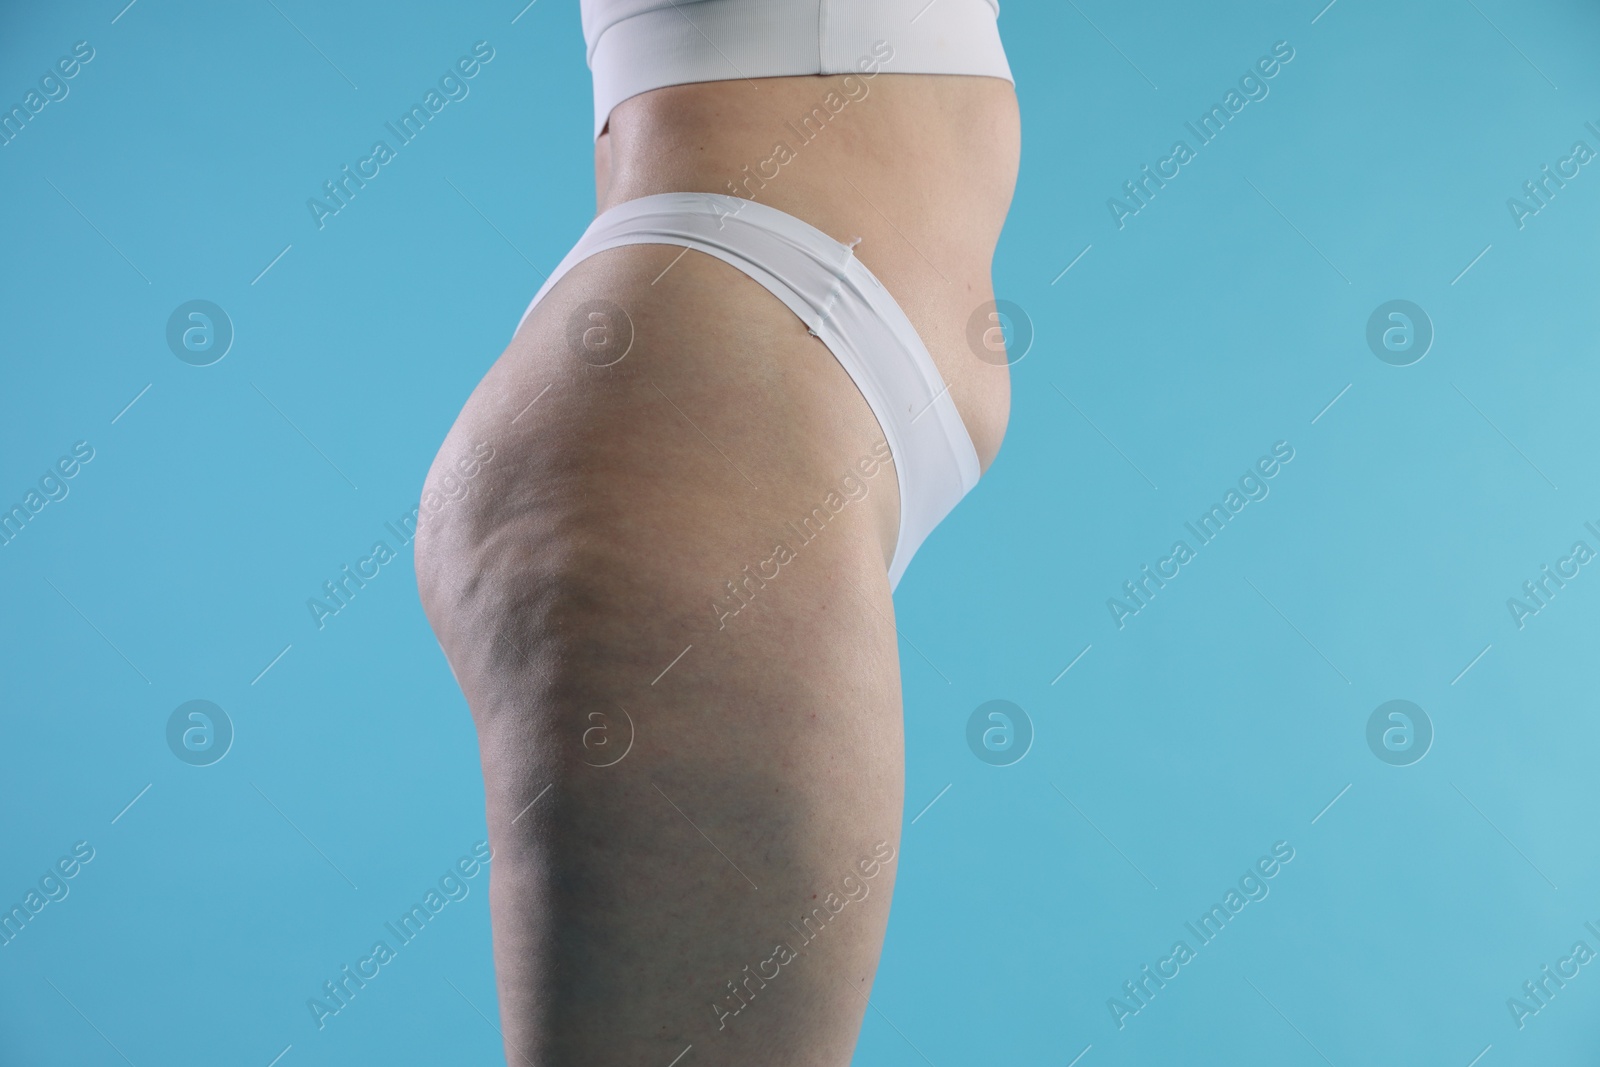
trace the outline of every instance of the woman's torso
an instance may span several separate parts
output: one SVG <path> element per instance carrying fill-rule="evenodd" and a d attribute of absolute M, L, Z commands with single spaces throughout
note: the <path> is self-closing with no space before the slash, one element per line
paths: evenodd
<path fill-rule="evenodd" d="M 845 244 L 860 238 L 854 252 L 895 297 L 922 338 L 949 388 L 986 469 L 999 448 L 1009 412 L 1009 381 L 1003 357 L 981 343 L 992 294 L 991 258 L 1012 197 L 1020 153 L 1020 123 L 1013 87 L 1000 77 L 880 73 L 730 80 L 669 86 L 627 98 L 611 110 L 608 130 L 597 145 L 598 209 L 662 191 L 712 192 L 745 196 L 798 217 Z"/>

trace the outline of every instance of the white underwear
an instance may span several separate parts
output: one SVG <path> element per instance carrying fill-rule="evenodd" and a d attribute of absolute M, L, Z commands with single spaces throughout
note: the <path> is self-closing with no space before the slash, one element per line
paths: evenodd
<path fill-rule="evenodd" d="M 541 287 L 518 324 L 518 329 L 545 294 L 574 266 L 599 251 L 634 244 L 678 245 L 714 256 L 752 278 L 781 300 L 833 353 L 867 401 L 887 440 L 899 486 L 900 523 L 888 576 L 893 590 L 917 548 L 978 480 L 981 468 L 971 438 L 930 354 L 897 302 L 852 251 L 803 220 L 769 206 L 734 196 L 703 193 L 662 193 L 625 201 L 598 216 Z"/>
<path fill-rule="evenodd" d="M 581 0 L 581 14 L 594 90 L 594 137 L 600 137 L 612 109 L 625 98 L 658 88 L 687 83 L 784 76 L 889 73 L 975 75 L 1013 80 L 997 28 L 999 0 Z"/>

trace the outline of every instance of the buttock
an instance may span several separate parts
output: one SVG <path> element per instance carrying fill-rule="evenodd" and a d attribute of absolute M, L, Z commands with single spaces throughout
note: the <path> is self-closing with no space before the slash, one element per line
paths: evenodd
<path fill-rule="evenodd" d="M 639 244 L 603 250 L 576 264 L 544 295 L 466 402 L 439 453 L 428 486 L 464 462 L 474 473 L 461 497 L 425 515 L 427 551 L 438 555 L 518 552 L 547 560 L 565 574 L 622 573 L 715 621 L 709 606 L 748 565 L 757 573 L 780 542 L 791 547 L 825 518 L 827 535 L 807 545 L 801 570 L 828 567 L 883 582 L 896 544 L 899 502 L 895 471 L 876 417 L 833 355 L 783 304 L 746 275 L 714 257 L 680 247 Z M 644 604 L 629 603 L 627 617 L 649 614 Z"/>

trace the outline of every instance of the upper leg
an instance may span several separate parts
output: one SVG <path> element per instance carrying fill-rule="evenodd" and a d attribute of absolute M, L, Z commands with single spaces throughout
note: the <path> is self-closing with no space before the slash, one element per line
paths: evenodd
<path fill-rule="evenodd" d="M 885 568 L 899 514 L 893 466 L 866 477 L 859 462 L 881 450 L 877 423 L 841 367 L 777 300 L 726 265 L 694 253 L 651 284 L 681 249 L 643 245 L 594 256 L 549 293 L 462 413 L 435 468 L 485 442 L 496 450 L 465 498 L 429 518 L 418 538 L 419 581 L 426 606 L 479 725 L 495 859 L 493 890 L 497 964 L 512 1062 L 666 1062 L 692 1042 L 698 1063 L 832 1064 L 848 1060 L 881 944 L 898 845 L 902 772 L 899 675 Z M 594 298 L 626 307 L 634 332 L 632 351 L 612 367 L 592 367 L 567 346 L 569 316 Z M 803 544 L 793 528 L 809 513 L 819 530 Z M 804 953 L 785 961 L 778 944 Z"/>

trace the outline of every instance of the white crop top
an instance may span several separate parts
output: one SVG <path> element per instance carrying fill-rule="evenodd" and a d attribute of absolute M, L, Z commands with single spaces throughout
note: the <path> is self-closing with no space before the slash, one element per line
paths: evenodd
<path fill-rule="evenodd" d="M 581 13 L 594 89 L 595 138 L 605 129 L 611 110 L 624 99 L 653 89 L 684 83 L 808 75 L 899 73 L 978 75 L 1013 80 L 997 28 L 999 0 L 581 0 Z"/>

